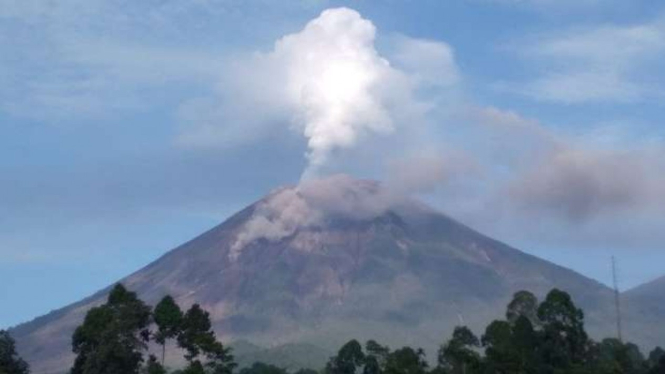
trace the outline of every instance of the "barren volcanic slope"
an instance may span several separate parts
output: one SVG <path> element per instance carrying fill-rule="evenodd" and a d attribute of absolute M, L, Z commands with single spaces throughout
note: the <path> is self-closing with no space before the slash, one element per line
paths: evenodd
<path fill-rule="evenodd" d="M 241 211 L 220 225 L 168 253 L 156 261 L 121 281 L 152 305 L 166 293 L 173 295 L 184 308 L 197 301 L 212 313 L 216 330 L 225 341 L 235 340 L 266 347 L 307 345 L 329 351 L 350 338 L 373 338 L 393 346 L 408 344 L 434 349 L 447 337 L 454 326 L 461 323 L 469 325 L 477 332 L 490 320 L 501 316 L 506 303 L 514 291 L 528 288 L 541 296 L 554 286 L 572 292 L 576 301 L 588 311 L 587 320 L 592 333 L 607 333 L 613 329 L 612 292 L 608 288 L 577 273 L 526 254 L 481 234 L 417 202 L 394 195 L 376 183 L 338 176 L 274 191 L 265 198 Z M 65 371 L 72 359 L 69 351 L 71 333 L 90 307 L 104 300 L 106 289 L 80 302 L 17 327 L 11 331 L 18 340 L 21 354 L 28 359 L 36 373 L 56 373 Z"/>

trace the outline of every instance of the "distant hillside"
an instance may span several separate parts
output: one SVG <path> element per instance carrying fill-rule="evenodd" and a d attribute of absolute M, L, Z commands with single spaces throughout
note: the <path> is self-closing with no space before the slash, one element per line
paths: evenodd
<path fill-rule="evenodd" d="M 652 345 L 658 345 L 665 346 L 665 276 L 639 286 L 625 292 L 621 296 L 622 308 L 624 311 L 624 324 L 625 328 L 628 332 L 639 330 L 641 338 Z"/>
<path fill-rule="evenodd" d="M 211 313 L 215 329 L 224 341 L 240 341 L 236 354 L 242 363 L 260 359 L 291 368 L 303 363 L 291 361 L 292 352 L 306 352 L 312 363 L 324 362 L 328 354 L 350 338 L 373 339 L 392 346 L 408 344 L 428 349 L 430 354 L 448 337 L 455 325 L 465 324 L 479 332 L 491 320 L 501 316 L 510 297 L 516 290 L 527 289 L 541 296 L 554 287 L 567 290 L 587 313 L 588 330 L 596 336 L 614 333 L 613 292 L 603 285 L 572 271 L 527 254 L 481 234 L 418 202 L 396 196 L 376 182 L 355 180 L 340 176 L 306 185 L 279 189 L 239 212 L 220 225 L 168 253 L 153 263 L 120 281 L 146 301 L 153 304 L 166 294 L 171 294 L 184 307 L 198 302 Z M 103 301 L 105 290 L 87 299 L 12 329 L 21 353 L 32 365 L 35 374 L 64 372 L 71 363 L 70 336 L 89 308 Z M 651 344 L 665 335 L 644 334 L 649 328 L 640 323 L 657 319 L 646 309 L 638 309 L 639 318 L 628 318 L 626 336 L 641 343 Z M 247 349 L 254 345 L 273 349 Z"/>

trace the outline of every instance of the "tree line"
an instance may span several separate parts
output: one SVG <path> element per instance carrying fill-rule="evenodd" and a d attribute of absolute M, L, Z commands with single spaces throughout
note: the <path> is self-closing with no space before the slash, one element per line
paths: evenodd
<path fill-rule="evenodd" d="M 525 291 L 517 292 L 507 307 L 504 319 L 492 321 L 479 339 L 469 328 L 462 326 L 456 327 L 450 339 L 439 347 L 435 366 L 430 369 L 423 350 L 405 347 L 392 351 L 372 340 L 368 341 L 364 347 L 355 339 L 346 343 L 328 363 L 324 374 L 549 374 L 665 374 L 665 351 L 657 346 L 646 358 L 640 351 L 637 345 L 614 338 L 607 338 L 597 343 L 589 338 L 584 327 L 584 315 L 582 310 L 576 307 L 571 298 L 566 292 L 555 289 L 548 293 L 541 304 L 532 293 Z"/>
<path fill-rule="evenodd" d="M 422 348 L 404 347 L 394 350 L 373 340 L 368 341 L 363 345 L 355 339 L 343 345 L 321 370 L 301 369 L 296 374 L 665 374 L 665 351 L 658 346 L 646 357 L 636 345 L 613 338 L 607 338 L 597 342 L 589 338 L 584 327 L 584 312 L 573 303 L 569 294 L 554 288 L 541 303 L 531 292 L 523 291 L 516 293 L 506 309 L 505 318 L 491 322 L 479 339 L 468 327 L 457 326 L 450 338 L 439 347 L 435 365 L 431 367 Z M 69 374 L 232 374 L 237 366 L 229 348 L 219 342 L 212 328 L 209 314 L 196 303 L 183 312 L 171 296 L 166 296 L 152 309 L 131 292 L 119 284 L 112 289 L 105 304 L 91 309 L 72 337 L 72 350 L 77 355 Z M 28 365 L 17 355 L 14 341 L 6 331 L 0 331 L 0 374 L 29 374 Z M 172 340 L 182 351 L 186 366 L 170 372 L 165 361 L 166 344 Z M 239 371 L 239 374 L 287 374 L 287 370 L 268 364 L 259 362 Z M 161 347 L 160 357 L 150 353 L 148 347 L 151 342 Z"/>

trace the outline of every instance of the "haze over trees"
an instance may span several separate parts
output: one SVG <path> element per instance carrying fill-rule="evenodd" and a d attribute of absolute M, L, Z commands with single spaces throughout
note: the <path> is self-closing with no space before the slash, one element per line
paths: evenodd
<path fill-rule="evenodd" d="M 597 342 L 590 339 L 585 331 L 583 311 L 575 305 L 569 293 L 553 288 L 541 303 L 531 292 L 521 291 L 516 293 L 506 309 L 505 318 L 491 322 L 479 338 L 466 326 L 457 326 L 449 339 L 441 344 L 434 365 L 426 359 L 424 349 L 405 346 L 394 350 L 373 340 L 367 341 L 364 345 L 354 339 L 343 345 L 322 370 L 322 374 L 588 374 L 665 374 L 665 351 L 658 346 L 646 357 L 635 344 L 610 337 Z M 217 340 L 212 328 L 209 314 L 196 303 L 183 313 L 171 296 L 164 297 L 153 310 L 119 283 L 111 290 L 106 303 L 89 311 L 82 325 L 77 328 L 72 339 L 72 347 L 77 356 L 70 374 L 168 374 L 164 351 L 167 344 L 176 344 L 182 351 L 186 364 L 184 368 L 170 372 L 174 374 L 232 374 L 237 365 L 229 349 Z M 28 374 L 27 364 L 17 356 L 12 338 L 5 332 L 0 332 L 0 374 Z M 288 370 L 266 363 L 258 362 L 239 371 L 240 374 L 286 374 Z M 161 358 L 151 355 L 148 348 L 150 343 L 160 347 Z M 317 374 L 314 369 L 301 369 L 295 374 Z"/>

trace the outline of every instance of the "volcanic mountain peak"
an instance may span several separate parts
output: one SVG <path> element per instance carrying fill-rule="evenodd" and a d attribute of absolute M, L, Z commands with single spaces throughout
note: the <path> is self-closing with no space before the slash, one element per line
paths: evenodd
<path fill-rule="evenodd" d="M 339 174 L 325 178 L 306 181 L 296 186 L 279 188 L 257 203 L 250 217 L 239 230 L 229 253 L 229 260 L 236 261 L 245 247 L 256 240 L 263 239 L 274 242 L 291 236 L 302 230 L 308 230 L 319 228 L 333 220 L 360 221 L 374 219 L 384 214 L 392 208 L 404 202 L 405 198 L 374 181 L 354 179 L 347 175 Z"/>
<path fill-rule="evenodd" d="M 612 290 L 572 271 L 539 259 L 487 237 L 428 207 L 373 181 L 357 180 L 344 174 L 317 180 L 305 181 L 296 186 L 280 188 L 234 215 L 223 223 L 173 250 L 151 264 L 120 281 L 152 305 L 169 293 L 183 308 L 197 302 L 210 312 L 215 330 L 225 342 L 243 340 L 261 346 L 304 344 L 333 349 L 349 339 L 374 339 L 393 346 L 408 344 L 435 349 L 460 321 L 472 328 L 479 329 L 493 319 L 502 317 L 505 305 L 515 291 L 527 289 L 541 296 L 554 287 L 568 291 L 587 313 L 588 329 L 597 337 L 613 331 Z M 12 330 L 23 356 L 29 359 L 35 374 L 50 374 L 64 372 L 73 359 L 69 349 L 71 335 L 89 308 L 103 302 L 107 288 L 82 301 L 20 326 Z M 665 335 L 663 331 L 628 322 L 626 335 L 650 343 Z"/>

